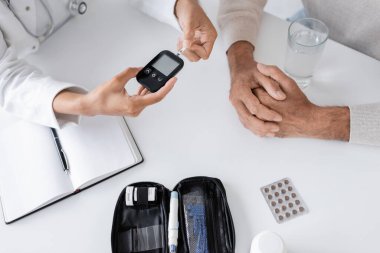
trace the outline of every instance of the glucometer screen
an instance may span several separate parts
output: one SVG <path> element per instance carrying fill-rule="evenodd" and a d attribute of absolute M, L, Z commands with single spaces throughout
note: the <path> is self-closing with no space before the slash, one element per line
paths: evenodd
<path fill-rule="evenodd" d="M 169 76 L 179 65 L 179 63 L 175 61 L 168 56 L 166 55 L 162 55 L 152 66 L 163 74 L 167 76 Z"/>

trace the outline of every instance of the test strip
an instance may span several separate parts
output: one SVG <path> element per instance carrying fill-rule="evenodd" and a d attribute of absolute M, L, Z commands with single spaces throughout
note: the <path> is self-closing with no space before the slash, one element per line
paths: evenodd
<path fill-rule="evenodd" d="M 179 50 L 178 51 L 177 56 L 178 56 L 183 53 L 186 49 L 186 47 L 184 47 Z"/>

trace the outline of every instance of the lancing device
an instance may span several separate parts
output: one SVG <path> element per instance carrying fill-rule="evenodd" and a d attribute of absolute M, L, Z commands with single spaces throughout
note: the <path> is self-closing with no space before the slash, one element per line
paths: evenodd
<path fill-rule="evenodd" d="M 176 253 L 177 249 L 178 241 L 178 232 L 179 228 L 178 213 L 178 194 L 176 191 L 172 191 L 174 192 L 171 192 L 170 205 L 169 217 L 168 228 L 168 240 L 169 252 L 172 253 Z"/>

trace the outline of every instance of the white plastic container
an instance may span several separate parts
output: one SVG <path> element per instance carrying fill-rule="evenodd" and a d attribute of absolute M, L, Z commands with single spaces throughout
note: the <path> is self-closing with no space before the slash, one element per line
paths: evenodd
<path fill-rule="evenodd" d="M 254 237 L 254 238 L 251 245 L 251 249 L 250 253 L 287 253 L 284 243 L 281 237 L 277 234 L 273 232 L 267 231 L 263 231 Z"/>

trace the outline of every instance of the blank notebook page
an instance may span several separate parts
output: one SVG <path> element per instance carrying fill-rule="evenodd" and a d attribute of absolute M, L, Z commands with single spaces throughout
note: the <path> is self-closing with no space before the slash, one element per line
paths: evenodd
<path fill-rule="evenodd" d="M 136 163 L 136 159 L 132 149 L 131 149 L 129 141 L 121 128 L 126 126 L 125 122 L 121 121 L 120 117 L 100 116 L 94 117 L 82 117 L 79 125 L 68 125 L 58 132 L 63 148 L 67 155 L 70 168 L 71 179 L 76 189 L 98 177 L 103 177 L 107 174 L 129 167 Z"/>
<path fill-rule="evenodd" d="M 4 214 L 6 221 L 11 221 L 22 216 L 39 207 L 49 201 L 58 197 L 69 193 L 74 190 L 69 177 L 63 171 L 62 165 L 50 128 L 37 125 L 21 120 L 15 118 L 7 114 L 0 112 L 0 122 L 1 126 L 0 133 L 0 193 Z"/>

